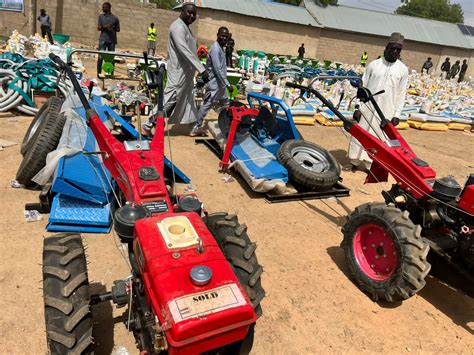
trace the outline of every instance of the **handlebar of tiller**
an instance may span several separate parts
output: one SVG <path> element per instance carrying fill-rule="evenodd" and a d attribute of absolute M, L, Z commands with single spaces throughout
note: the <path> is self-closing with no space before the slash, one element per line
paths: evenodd
<path fill-rule="evenodd" d="M 286 84 L 287 87 L 298 89 L 304 91 L 308 91 L 312 93 L 326 106 L 340 119 L 345 123 L 350 124 L 350 121 L 344 117 L 336 107 L 317 91 L 310 87 L 288 82 Z"/>
<path fill-rule="evenodd" d="M 87 120 L 89 120 L 95 112 L 91 108 L 89 103 L 77 79 L 69 65 L 62 61 L 60 57 L 50 52 L 49 58 L 59 66 L 61 70 L 65 71 L 65 72 L 70 79 L 77 94 L 86 112 L 91 112 L 87 114 Z M 158 111 L 163 111 L 163 98 L 165 70 L 165 66 L 163 63 L 159 68 L 157 88 L 158 88 Z M 146 63 L 148 61 L 148 56 L 144 55 Z"/>
<path fill-rule="evenodd" d="M 164 64 L 161 64 L 159 69 L 158 82 L 158 111 L 160 112 L 164 110 L 164 82 L 166 73 L 166 69 Z"/>
<path fill-rule="evenodd" d="M 61 70 L 65 71 L 65 72 L 71 81 L 73 85 L 75 91 L 79 97 L 82 104 L 86 111 L 86 112 L 91 110 L 89 103 L 77 79 L 70 66 L 63 62 L 60 57 L 50 52 L 49 58 L 59 66 Z M 88 114 L 86 119 L 89 120 L 92 116 Z"/>
<path fill-rule="evenodd" d="M 352 122 L 341 114 L 339 110 L 316 90 L 308 86 L 304 86 L 292 83 L 287 82 L 286 85 L 287 87 L 299 89 L 304 91 L 308 91 L 312 93 L 326 106 L 342 121 L 344 122 L 344 127 L 347 131 L 351 126 Z M 371 94 L 369 90 L 365 88 L 358 88 L 364 90 L 367 94 L 367 101 L 364 102 L 370 101 L 374 107 L 381 120 L 381 126 L 384 127 L 389 121 L 385 117 L 379 106 L 375 100 L 374 96 L 381 94 L 385 92 L 384 90 L 380 91 L 375 94 Z"/>
<path fill-rule="evenodd" d="M 158 102 L 158 112 L 163 111 L 163 101 L 164 97 L 163 95 L 164 87 L 165 65 L 162 63 L 158 69 L 158 75 L 155 83 L 153 74 L 149 68 L 148 54 L 145 50 L 143 53 L 146 68 L 145 71 L 145 80 L 148 85 L 150 89 L 158 89 L 157 104 Z"/>

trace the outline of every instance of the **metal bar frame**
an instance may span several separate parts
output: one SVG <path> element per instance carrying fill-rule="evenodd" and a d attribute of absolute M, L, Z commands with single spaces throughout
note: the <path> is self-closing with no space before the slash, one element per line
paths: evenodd
<path fill-rule="evenodd" d="M 277 203 L 304 200 L 321 199 L 335 197 L 345 197 L 350 195 L 350 189 L 343 185 L 343 184 L 339 182 L 331 188 L 323 191 L 299 191 L 293 194 L 278 195 L 274 195 L 269 193 L 264 194 L 266 201 L 270 203 Z M 222 156 L 222 151 L 217 143 L 215 139 L 198 138 L 194 140 L 196 144 L 204 144 L 208 148 L 220 159 Z"/>
<path fill-rule="evenodd" d="M 81 49 L 74 49 L 68 54 L 67 59 L 68 66 L 72 64 L 72 55 L 76 53 L 81 53 L 96 54 L 100 55 L 103 54 L 120 56 L 121 57 L 136 58 L 140 59 L 145 57 L 142 53 L 141 55 L 129 53 L 114 52 L 108 51 L 99 50 Z M 159 59 L 155 57 L 149 56 L 147 56 L 148 59 L 154 61 L 158 70 L 159 67 Z"/>

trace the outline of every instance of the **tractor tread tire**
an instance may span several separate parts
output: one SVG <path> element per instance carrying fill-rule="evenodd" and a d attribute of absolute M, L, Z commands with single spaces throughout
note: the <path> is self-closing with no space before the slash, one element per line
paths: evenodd
<path fill-rule="evenodd" d="M 261 284 L 261 276 L 263 272 L 263 267 L 259 264 L 255 253 L 256 249 L 256 244 L 251 242 L 247 232 L 247 226 L 244 224 L 240 224 L 236 215 L 224 213 L 214 213 L 203 218 L 204 221 L 232 268 L 241 286 L 244 290 L 258 318 L 262 315 L 261 302 L 265 296 L 265 292 Z M 227 355 L 249 354 L 253 344 L 255 324 L 252 324 L 249 329 L 246 338 L 241 341 L 230 344 L 216 353 Z"/>
<path fill-rule="evenodd" d="M 43 258 L 43 289 L 46 329 L 49 352 L 53 354 L 92 354 L 92 329 L 93 325 L 92 318 L 86 258 L 81 236 L 77 234 L 58 234 L 44 239 Z"/>
<path fill-rule="evenodd" d="M 421 236 L 421 227 L 413 224 L 409 217 L 409 213 L 392 206 L 388 206 L 384 203 L 367 203 L 358 207 L 349 215 L 346 223 L 342 229 L 344 237 L 341 245 L 344 249 L 346 262 L 348 266 L 350 276 L 361 289 L 371 295 L 375 302 L 381 299 L 391 302 L 402 301 L 411 297 L 421 290 L 426 284 L 425 279 L 432 267 L 427 260 L 429 245 L 424 242 Z M 395 244 L 399 256 L 397 269 L 387 280 L 379 281 L 372 279 L 361 270 L 354 255 L 353 240 L 358 228 L 366 223 L 375 223 L 382 227 L 389 232 Z"/>
<path fill-rule="evenodd" d="M 53 96 L 44 103 L 36 114 L 24 136 L 21 146 L 20 151 L 23 156 L 25 155 L 35 140 L 38 129 L 37 122 L 41 119 L 43 114 L 45 115 L 43 119 L 47 116 L 51 116 L 51 119 L 58 121 L 63 101 L 59 97 Z M 33 131 L 36 127 L 36 131 L 32 132 Z"/>
<path fill-rule="evenodd" d="M 281 144 L 277 154 L 277 159 L 288 171 L 289 176 L 291 180 L 303 186 L 312 190 L 318 190 L 331 188 L 333 186 L 339 181 L 341 172 L 339 164 L 333 156 L 325 149 L 313 143 L 302 140 L 288 140 Z M 292 152 L 297 146 L 306 146 L 306 147 L 317 151 L 325 156 L 330 167 L 327 171 L 321 172 L 317 172 L 311 171 L 301 166 L 294 158 Z"/>
<path fill-rule="evenodd" d="M 203 218 L 205 223 L 232 267 L 236 276 L 251 302 L 258 317 L 263 313 L 260 304 L 266 294 L 261 284 L 261 276 L 263 272 L 263 268 L 258 262 L 255 252 L 256 248 L 256 244 L 251 242 L 247 233 L 247 228 L 245 224 L 240 224 L 236 215 L 224 213 L 214 213 Z"/>
<path fill-rule="evenodd" d="M 56 149 L 58 145 L 66 119 L 65 114 L 60 114 L 58 115 L 51 115 L 47 116 L 38 128 L 35 136 L 31 140 L 31 145 L 27 151 L 17 171 L 16 180 L 20 183 L 29 186 L 36 184 L 31 179 L 46 165 L 46 158 L 49 153 Z"/>

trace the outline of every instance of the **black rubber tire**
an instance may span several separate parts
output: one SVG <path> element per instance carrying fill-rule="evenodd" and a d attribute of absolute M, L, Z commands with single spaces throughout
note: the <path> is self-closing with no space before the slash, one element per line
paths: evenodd
<path fill-rule="evenodd" d="M 256 248 L 256 244 L 251 242 L 247 233 L 247 226 L 238 222 L 237 216 L 225 213 L 215 213 L 203 218 L 205 223 L 226 257 L 242 287 L 245 291 L 247 296 L 251 302 L 257 316 L 259 318 L 262 314 L 261 302 L 265 296 L 265 292 L 261 284 L 261 276 L 263 272 L 263 268 L 258 262 L 255 252 Z M 252 325 L 247 336 L 243 341 L 232 344 L 225 348 L 224 353 L 231 354 L 248 354 L 252 348 L 254 333 L 254 328 Z"/>
<path fill-rule="evenodd" d="M 335 185 L 339 180 L 341 171 L 338 163 L 334 157 L 325 149 L 313 143 L 302 140 L 288 140 L 281 144 L 277 156 L 280 163 L 283 164 L 288 171 L 289 176 L 291 180 L 303 186 L 312 190 L 320 190 L 327 189 Z M 296 161 L 295 156 L 300 148 L 312 151 L 317 155 L 320 161 L 324 160 L 325 165 L 324 170 L 320 172 L 314 171 L 304 167 L 306 165 Z"/>
<path fill-rule="evenodd" d="M 90 303 L 90 296 L 86 260 L 82 239 L 79 234 L 58 234 L 44 239 L 43 254 L 43 291 L 45 311 L 45 318 L 47 341 L 50 354 L 92 354 L 92 330 L 93 324 Z"/>
<path fill-rule="evenodd" d="M 34 185 L 34 183 L 31 179 L 45 166 L 47 156 L 51 151 L 55 150 L 58 145 L 66 119 L 64 114 L 57 115 L 47 115 L 38 127 L 37 131 L 34 136 L 18 169 L 16 179 L 18 182 L 27 186 Z"/>
<path fill-rule="evenodd" d="M 384 299 L 389 302 L 401 301 L 409 298 L 421 290 L 426 284 L 425 279 L 432 267 L 427 260 L 429 245 L 421 238 L 421 226 L 413 224 L 409 217 L 408 211 L 402 211 L 395 207 L 389 206 L 383 203 L 368 203 L 358 207 L 348 217 L 347 223 L 342 229 L 344 236 L 342 246 L 345 252 L 345 257 L 349 270 L 350 276 L 361 289 L 371 295 L 374 300 Z M 373 279 L 362 270 L 355 257 L 353 242 L 356 232 L 360 226 L 370 223 L 378 225 L 386 231 L 393 241 L 398 255 L 398 264 L 395 271 L 388 279 L 381 281 Z"/>
<path fill-rule="evenodd" d="M 59 97 L 53 96 L 47 100 L 39 110 L 33 119 L 23 139 L 21 146 L 20 153 L 24 156 L 35 140 L 37 135 L 38 129 L 41 125 L 42 121 L 46 119 L 46 116 L 51 116 L 50 120 L 56 120 L 60 119 L 59 117 L 62 105 L 62 101 Z"/>

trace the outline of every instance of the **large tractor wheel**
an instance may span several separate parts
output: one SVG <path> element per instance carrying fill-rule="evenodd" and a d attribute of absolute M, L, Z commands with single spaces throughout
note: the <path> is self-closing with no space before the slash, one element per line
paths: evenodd
<path fill-rule="evenodd" d="M 313 143 L 302 140 L 288 140 L 281 145 L 277 155 L 278 160 L 283 164 L 288 171 L 291 180 L 310 189 L 315 190 L 327 189 L 335 185 L 339 180 L 341 171 L 339 165 L 333 156 L 325 149 Z"/>
<path fill-rule="evenodd" d="M 390 302 L 408 299 L 422 289 L 426 285 L 425 278 L 430 270 L 431 266 L 427 261 L 427 255 L 429 251 L 429 245 L 425 243 L 420 235 L 421 227 L 413 224 L 410 219 L 407 211 L 402 212 L 397 208 L 388 206 L 383 203 L 369 203 L 357 207 L 353 213 L 348 216 L 347 222 L 342 229 L 344 235 L 343 246 L 350 275 L 361 289 L 370 294 L 374 300 L 384 299 Z"/>
<path fill-rule="evenodd" d="M 86 260 L 82 239 L 79 234 L 58 234 L 44 239 L 43 258 L 43 287 L 47 341 L 50 354 L 92 354 L 92 318 Z"/>
<path fill-rule="evenodd" d="M 57 115 L 47 115 L 39 123 L 31 139 L 27 139 L 27 149 L 23 159 L 17 171 L 16 180 L 22 184 L 27 185 L 34 185 L 32 178 L 45 166 L 47 155 L 54 150 L 55 150 L 59 143 L 66 118 L 64 114 Z"/>
<path fill-rule="evenodd" d="M 220 247 L 234 271 L 235 274 L 251 303 L 258 318 L 262 315 L 262 311 L 260 303 L 265 296 L 265 292 L 261 284 L 261 276 L 264 268 L 259 264 L 255 254 L 256 244 L 251 242 L 247 233 L 247 228 L 245 224 L 240 224 L 236 215 L 232 215 L 225 213 L 215 213 L 204 218 L 204 221 Z M 254 333 L 254 326 L 251 326 L 248 335 L 243 341 L 232 344 L 225 349 L 223 353 L 236 354 L 248 354 L 252 348 Z"/>
<path fill-rule="evenodd" d="M 29 127 L 23 139 L 21 146 L 21 154 L 25 155 L 35 140 L 38 129 L 46 119 L 57 120 L 62 119 L 59 117 L 62 105 L 62 100 L 58 97 L 53 96 L 46 101 L 36 114 Z"/>

